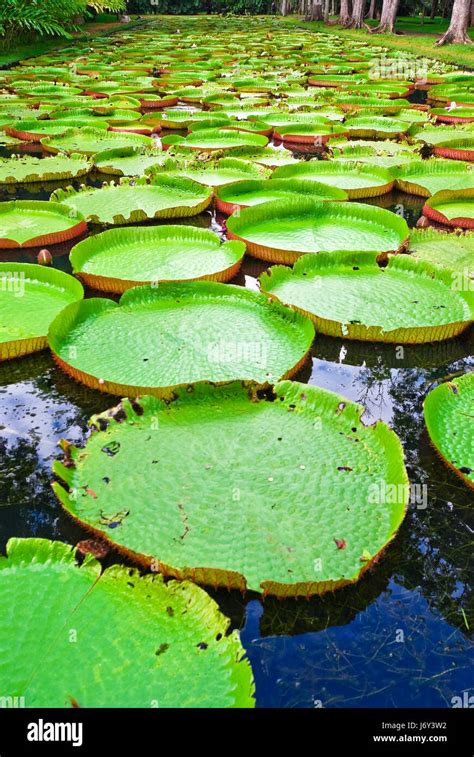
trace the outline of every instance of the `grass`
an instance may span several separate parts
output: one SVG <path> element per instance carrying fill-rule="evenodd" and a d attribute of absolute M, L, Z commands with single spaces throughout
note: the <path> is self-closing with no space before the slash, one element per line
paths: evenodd
<path fill-rule="evenodd" d="M 365 30 L 346 30 L 334 24 L 337 19 L 333 19 L 334 25 L 327 25 L 322 22 L 305 22 L 301 16 L 288 16 L 280 19 L 282 23 L 289 26 L 295 26 L 320 32 L 324 32 L 358 40 L 371 41 L 376 45 L 382 45 L 388 48 L 409 52 L 419 57 L 426 57 L 461 66 L 474 68 L 474 46 L 460 44 L 435 47 L 436 37 L 446 31 L 448 24 L 447 20 L 436 18 L 434 22 L 427 18 L 422 26 L 419 17 L 399 18 L 396 31 L 405 33 L 393 35 L 389 34 L 371 35 Z M 369 25 L 376 25 L 377 22 L 368 21 Z M 474 29 L 472 29 L 472 37 L 474 42 Z"/>

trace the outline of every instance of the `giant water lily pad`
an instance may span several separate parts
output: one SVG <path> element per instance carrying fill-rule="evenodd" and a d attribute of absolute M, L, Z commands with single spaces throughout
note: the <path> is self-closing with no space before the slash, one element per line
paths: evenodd
<path fill-rule="evenodd" d="M 302 254 L 337 250 L 360 251 L 373 250 L 379 252 L 396 251 L 402 248 L 408 239 L 409 230 L 405 220 L 399 216 L 386 210 L 359 203 L 318 202 L 308 198 L 300 198 L 293 200 L 278 200 L 242 210 L 239 216 L 231 216 L 227 221 L 228 237 L 245 241 L 249 253 L 264 260 L 291 264 Z"/>
<path fill-rule="evenodd" d="M 407 250 L 414 258 L 436 264 L 474 279 L 474 232 L 459 233 L 455 234 L 431 228 L 415 229 L 410 232 L 409 246 Z"/>
<path fill-rule="evenodd" d="M 244 181 L 222 187 L 216 193 L 216 207 L 219 211 L 230 214 L 241 208 L 257 205 L 274 200 L 287 198 L 308 197 L 322 201 L 343 201 L 347 199 L 347 192 L 322 183 L 295 179 L 273 179 L 260 181 L 256 180 Z"/>
<path fill-rule="evenodd" d="M 245 251 L 245 244 L 237 241 L 228 241 L 221 244 L 219 237 L 210 230 L 184 226 L 165 225 L 142 228 L 130 227 L 110 230 L 87 238 L 74 247 L 70 255 L 73 270 L 87 285 L 100 290 L 121 293 L 134 285 L 162 281 L 196 279 L 207 279 L 219 281 L 227 281 L 237 274 Z"/>
<path fill-rule="evenodd" d="M 292 152 L 284 148 L 276 149 L 271 147 L 253 148 L 244 147 L 232 149 L 228 152 L 229 158 L 234 157 L 272 168 L 285 165 L 294 164 L 298 162 L 293 156 Z"/>
<path fill-rule="evenodd" d="M 430 113 L 435 116 L 435 121 L 443 123 L 468 123 L 474 121 L 474 107 L 456 107 L 454 108 L 448 107 L 446 108 L 431 108 Z"/>
<path fill-rule="evenodd" d="M 123 179 L 119 185 L 110 184 L 97 189 L 88 187 L 78 191 L 71 188 L 54 192 L 51 198 L 66 207 L 82 214 L 92 223 L 122 224 L 139 222 L 155 218 L 171 218 L 192 216 L 198 214 L 207 208 L 212 199 L 212 191 L 187 178 L 162 176 L 155 179 L 152 185 L 138 179 L 136 183 Z"/>
<path fill-rule="evenodd" d="M 175 135 L 164 137 L 162 141 L 164 146 L 177 146 L 192 150 L 209 151 L 222 150 L 226 150 L 239 147 L 265 147 L 268 142 L 268 138 L 262 135 L 232 130 L 216 129 L 200 129 L 184 137 L 178 137 Z"/>
<path fill-rule="evenodd" d="M 46 336 L 50 324 L 62 309 L 72 303 L 83 298 L 83 290 L 81 284 L 71 276 L 60 271 L 33 264 L 13 263 L 0 263 L 0 360 L 9 359 L 41 350 L 47 346 Z"/>
<path fill-rule="evenodd" d="M 149 707 L 254 707 L 252 673 L 237 633 L 228 634 L 229 621 L 220 612 L 216 604 L 203 590 L 189 582 L 165 582 L 160 575 L 141 576 L 137 571 L 116 564 L 102 571 L 100 564 L 89 555 L 79 567 L 73 548 L 63 543 L 39 539 L 11 539 L 7 546 L 7 557 L 0 557 L 1 593 L 3 605 L 9 606 L 8 619 L 0 631 L 0 645 L 3 650 L 0 683 L 7 696 L 24 697 L 25 705 L 32 708 Z M 71 627 L 76 632 L 78 643 L 71 643 Z"/>
<path fill-rule="evenodd" d="M 294 165 L 285 166 L 275 169 L 272 178 L 277 179 L 301 179 L 318 181 L 345 190 L 350 199 L 359 199 L 376 196 L 389 192 L 394 184 L 394 177 L 388 169 L 376 165 L 344 162 L 312 160 Z"/>
<path fill-rule="evenodd" d="M 230 157 L 228 158 L 223 158 L 215 162 L 211 161 L 203 163 L 199 161 L 192 161 L 181 164 L 177 163 L 172 166 L 165 166 L 166 172 L 171 175 L 181 176 L 185 176 L 207 186 L 215 188 L 234 183 L 254 179 L 259 179 L 266 176 L 270 173 L 270 169 L 250 162 L 250 161 Z"/>
<path fill-rule="evenodd" d="M 53 471 L 65 481 L 68 491 L 57 483 L 54 488 L 67 512 L 87 527 L 111 540 L 120 550 L 166 574 L 207 584 L 246 589 L 283 596 L 320 594 L 358 580 L 395 535 L 404 517 L 409 492 L 401 445 L 395 434 L 382 422 L 367 427 L 360 419 L 364 408 L 324 389 L 284 380 L 274 387 L 275 401 L 253 397 L 239 385 L 220 387 L 195 386 L 178 391 L 173 401 L 167 405 L 153 397 L 144 397 L 135 402 L 123 401 L 120 407 L 92 419 L 93 432 L 82 450 L 65 443 L 66 465 L 56 463 Z"/>
<path fill-rule="evenodd" d="M 409 129 L 409 124 L 402 120 L 380 116 L 364 116 L 360 115 L 346 120 L 344 124 L 344 131 L 348 132 L 351 137 L 368 138 L 377 138 L 381 139 L 393 137 L 401 136 Z"/>
<path fill-rule="evenodd" d="M 345 125 L 333 125 L 330 123 L 313 123 L 309 124 L 301 123 L 288 123 L 284 125 L 276 127 L 274 133 L 275 138 L 291 144 L 308 144 L 316 146 L 322 146 L 332 137 L 344 135 L 346 132 Z"/>
<path fill-rule="evenodd" d="M 83 217 L 80 213 L 71 214 L 70 209 L 56 202 L 16 200 L 0 203 L 0 248 L 7 248 L 30 247 L 63 242 L 80 235 L 87 230 L 87 225 Z"/>
<path fill-rule="evenodd" d="M 431 160 L 416 161 L 405 165 L 397 172 L 396 186 L 403 191 L 426 197 L 444 189 L 455 190 L 474 188 L 474 167 L 467 163 L 457 160 L 441 160 L 436 158 Z"/>
<path fill-rule="evenodd" d="M 107 149 L 95 154 L 93 160 L 96 167 L 101 173 L 111 174 L 121 176 L 142 176 L 146 174 L 149 169 L 156 166 L 160 166 L 166 161 L 167 157 L 166 153 L 155 150 L 146 149 L 138 147 L 128 146 L 129 147 Z"/>
<path fill-rule="evenodd" d="M 51 181 L 76 178 L 85 175 L 91 170 L 92 166 L 83 156 L 75 155 L 67 156 L 54 156 L 41 159 L 28 155 L 0 159 L 0 184 L 12 184 Z"/>
<path fill-rule="evenodd" d="M 297 370 L 304 360 L 314 337 L 314 327 L 308 319 L 279 304 L 274 304 L 257 292 L 216 282 L 197 281 L 188 283 L 162 283 L 158 287 L 148 286 L 130 288 L 122 297 L 119 304 L 107 299 L 91 299 L 65 309 L 53 323 L 49 332 L 49 344 L 57 360 L 67 373 L 94 388 L 118 394 L 134 396 L 148 392 L 159 395 L 169 395 L 173 387 L 198 381 L 226 382 L 238 379 L 262 384 L 271 383 Z"/>
<path fill-rule="evenodd" d="M 67 130 L 60 136 L 48 137 L 41 140 L 42 145 L 47 151 L 55 153 L 60 152 L 71 153 L 76 152 L 88 155 L 92 155 L 106 149 L 130 147 L 153 147 L 153 141 L 150 137 L 136 134 L 125 134 L 86 127 L 81 129 L 72 128 Z"/>
<path fill-rule="evenodd" d="M 438 341 L 456 336 L 468 327 L 474 319 L 474 291 L 455 291 L 452 286 L 453 280 L 449 271 L 415 260 L 405 255 L 391 256 L 387 267 L 378 266 L 374 253 L 326 253 L 315 256 L 305 256 L 298 261 L 292 270 L 282 266 L 272 268 L 260 278 L 263 291 L 294 307 L 314 320 L 318 331 L 327 335 L 367 341 L 378 341 L 398 343 L 420 343 Z"/>
<path fill-rule="evenodd" d="M 423 214 L 436 222 L 462 228 L 470 229 L 474 229 L 474 186 L 472 189 L 458 190 L 446 190 L 440 191 L 430 197 L 423 207 Z"/>
<path fill-rule="evenodd" d="M 432 443 L 444 460 L 470 487 L 474 488 L 474 373 L 471 372 L 440 385 L 427 394 L 424 404 L 424 412 L 425 420 Z"/>
<path fill-rule="evenodd" d="M 404 164 L 413 162 L 418 157 L 411 151 L 407 151 L 392 155 L 387 154 L 384 151 L 378 152 L 375 148 L 367 146 L 354 146 L 350 141 L 345 149 L 338 148 L 334 148 L 333 151 L 332 161 L 365 163 L 374 166 L 380 166 L 389 169 L 397 168 Z"/>
<path fill-rule="evenodd" d="M 11 136 L 21 140 L 38 142 L 47 137 L 53 137 L 63 135 L 70 127 L 67 122 L 60 120 L 56 121 L 48 120 L 37 120 L 20 120 L 4 127 L 6 133 Z M 107 130 L 107 123 L 97 123 L 94 128 Z M 85 121 L 82 125 L 86 125 L 91 121 Z M 79 125 L 81 125 L 81 120 L 77 119 Z"/>

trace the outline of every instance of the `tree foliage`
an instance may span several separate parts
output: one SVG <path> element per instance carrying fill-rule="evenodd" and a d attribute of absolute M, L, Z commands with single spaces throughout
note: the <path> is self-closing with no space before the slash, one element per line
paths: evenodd
<path fill-rule="evenodd" d="M 16 38 L 22 36 L 55 36 L 70 37 L 78 18 L 87 14 L 88 7 L 98 11 L 106 10 L 119 11 L 125 9 L 125 0 L 2 0 L 0 4 L 0 35 L 7 46 Z"/>

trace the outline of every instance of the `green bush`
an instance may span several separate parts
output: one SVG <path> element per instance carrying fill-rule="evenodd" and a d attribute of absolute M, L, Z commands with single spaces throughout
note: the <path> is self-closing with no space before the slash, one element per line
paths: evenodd
<path fill-rule="evenodd" d="M 70 37 L 77 19 L 86 15 L 88 6 L 98 11 L 106 9 L 117 11 L 123 10 L 125 6 L 125 0 L 95 0 L 91 1 L 85 0 L 1 0 L 0 7 L 0 36 L 4 45 L 8 47 L 14 39 L 36 35 Z"/>

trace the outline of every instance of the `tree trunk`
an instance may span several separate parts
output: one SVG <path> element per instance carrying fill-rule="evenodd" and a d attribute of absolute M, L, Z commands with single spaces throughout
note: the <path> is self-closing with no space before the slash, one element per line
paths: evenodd
<path fill-rule="evenodd" d="M 338 20 L 338 23 L 343 26 L 347 26 L 351 20 L 351 10 L 349 4 L 350 0 L 341 0 L 340 8 L 340 12 Z"/>
<path fill-rule="evenodd" d="M 369 10 L 367 16 L 367 18 L 372 20 L 375 18 L 376 4 L 376 0 L 371 0 Z"/>
<path fill-rule="evenodd" d="M 284 16 L 288 15 L 289 11 L 289 0 L 282 0 L 281 5 L 280 13 L 283 17 Z"/>
<path fill-rule="evenodd" d="M 323 9 L 322 0 L 311 0 L 308 14 L 306 18 L 307 21 L 319 21 L 323 20 Z"/>
<path fill-rule="evenodd" d="M 353 6 L 352 15 L 348 28 L 354 29 L 367 28 L 364 22 L 365 0 L 353 0 Z"/>
<path fill-rule="evenodd" d="M 438 8 L 438 0 L 432 0 L 431 6 L 430 17 L 431 20 L 434 20 L 437 14 Z"/>
<path fill-rule="evenodd" d="M 383 0 L 383 3 L 380 21 L 379 25 L 370 31 L 376 33 L 394 33 L 397 14 L 400 0 Z"/>
<path fill-rule="evenodd" d="M 472 42 L 467 33 L 470 18 L 471 0 L 454 0 L 449 28 L 436 44 L 441 45 L 453 43 L 470 44 Z"/>
<path fill-rule="evenodd" d="M 470 15 L 470 19 L 469 26 L 474 26 L 474 0 L 471 0 Z"/>

